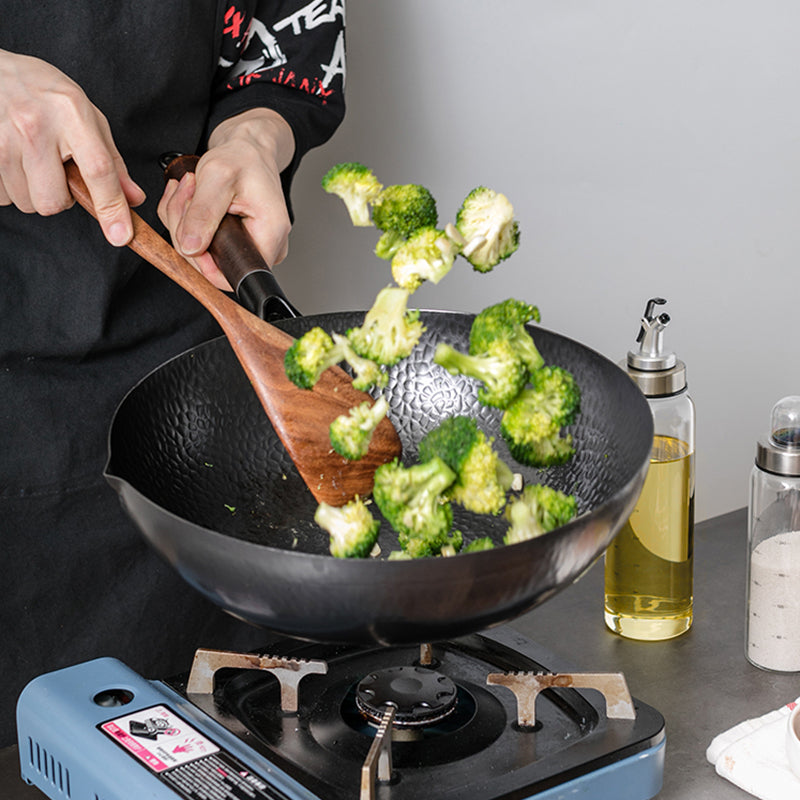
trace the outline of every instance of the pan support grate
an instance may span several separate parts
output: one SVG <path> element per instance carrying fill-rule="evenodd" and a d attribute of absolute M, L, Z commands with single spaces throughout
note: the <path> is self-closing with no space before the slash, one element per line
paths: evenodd
<path fill-rule="evenodd" d="M 600 692 L 605 700 L 607 717 L 617 719 L 635 719 L 637 714 L 623 673 L 570 673 L 502 672 L 487 674 L 486 685 L 503 686 L 515 695 L 517 706 L 517 723 L 520 728 L 531 730 L 536 726 L 535 706 L 539 694 L 546 689 L 591 689 Z M 300 682 L 309 675 L 328 673 L 326 661 L 289 658 L 200 648 L 196 651 L 186 687 L 187 695 L 213 695 L 216 672 L 227 668 L 267 671 L 279 681 L 281 709 L 284 713 L 296 714 L 299 708 L 298 691 Z M 373 741 L 362 767 L 359 800 L 376 800 L 378 785 L 392 780 L 392 744 L 395 728 L 396 705 L 387 704 L 382 707 Z M 429 667 L 436 663 L 431 644 L 421 644 L 418 666 Z"/>
<path fill-rule="evenodd" d="M 559 673 L 511 672 L 513 673 L 492 673 L 487 676 L 487 684 L 492 685 L 503 686 L 513 692 L 517 701 L 517 723 L 522 728 L 532 728 L 536 725 L 535 708 L 536 700 L 541 691 L 552 688 L 595 689 L 605 697 L 607 717 L 621 719 L 636 719 L 636 713 L 623 673 Z"/>
<path fill-rule="evenodd" d="M 200 648 L 195 654 L 186 689 L 188 695 L 197 694 L 211 695 L 214 691 L 215 676 L 218 671 L 225 668 L 246 669 L 266 671 L 275 676 L 280 686 L 281 710 L 286 713 L 297 713 L 299 707 L 298 698 L 299 681 L 311 674 L 327 674 L 328 666 L 325 661 L 286 658 Z"/>

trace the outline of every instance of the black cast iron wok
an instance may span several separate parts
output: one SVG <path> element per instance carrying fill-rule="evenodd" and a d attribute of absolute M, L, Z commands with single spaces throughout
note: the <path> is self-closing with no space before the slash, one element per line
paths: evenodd
<path fill-rule="evenodd" d="M 558 334 L 533 326 L 531 330 L 547 362 L 570 368 L 583 390 L 582 411 L 572 431 L 578 453 L 568 465 L 544 471 L 517 468 L 528 481 L 545 482 L 577 495 L 580 515 L 568 525 L 531 541 L 478 553 L 410 561 L 386 560 L 398 541 L 385 522 L 380 535 L 381 558 L 342 561 L 328 555 L 328 535 L 314 524 L 315 501 L 280 444 L 224 337 L 209 342 L 168 361 L 133 388 L 119 407 L 111 425 L 106 476 L 150 544 L 196 589 L 233 615 L 274 631 L 314 641 L 397 644 L 434 641 L 474 632 L 526 612 L 578 578 L 604 550 L 632 510 L 646 475 L 653 436 L 652 416 L 641 393 L 621 369 L 592 350 Z M 410 358 L 393 368 L 386 393 L 407 464 L 414 461 L 421 436 L 450 414 L 472 414 L 495 440 L 500 454 L 512 464 L 498 431 L 499 412 L 479 406 L 473 381 L 448 374 L 430 361 L 437 341 L 445 340 L 466 350 L 472 315 L 431 311 L 421 314 L 428 331 Z M 275 323 L 295 336 L 315 325 L 340 333 L 363 320 L 363 311 L 283 320 Z M 455 522 L 467 541 L 489 534 L 499 546 L 507 523 L 500 517 L 474 516 L 455 506 Z"/>

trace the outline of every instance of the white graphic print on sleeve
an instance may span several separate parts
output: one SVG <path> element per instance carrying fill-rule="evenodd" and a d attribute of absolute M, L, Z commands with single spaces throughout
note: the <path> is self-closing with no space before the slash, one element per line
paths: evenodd
<path fill-rule="evenodd" d="M 345 14 L 344 0 L 313 0 L 287 16 L 274 22 L 271 27 L 254 17 L 243 31 L 245 15 L 233 5 L 227 11 L 225 33 L 235 41 L 236 55 L 233 61 L 230 52 L 220 56 L 219 65 L 228 71 L 228 84 L 230 88 L 261 79 L 294 86 L 324 99 L 329 93 L 330 84 L 337 76 L 341 76 L 343 89 L 346 75 L 344 30 Z M 292 40 L 311 35 L 310 31 L 331 23 L 340 28 L 332 45 L 330 59 L 317 65 L 318 75 L 298 74 L 298 68 L 286 54 L 293 52 Z"/>

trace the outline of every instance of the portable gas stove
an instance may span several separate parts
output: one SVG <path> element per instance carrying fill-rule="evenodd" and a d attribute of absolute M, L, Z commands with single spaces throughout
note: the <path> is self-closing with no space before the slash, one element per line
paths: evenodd
<path fill-rule="evenodd" d="M 52 798 L 194 800 L 390 800 L 462 798 L 520 800 L 589 797 L 593 800 L 649 800 L 662 786 L 665 738 L 663 717 L 654 709 L 631 698 L 621 674 L 553 674 L 542 664 L 552 657 L 511 630 L 502 628 L 427 647 L 371 648 L 277 640 L 263 653 L 241 654 L 199 650 L 190 674 L 163 681 L 147 681 L 115 659 L 99 659 L 40 676 L 26 687 L 18 702 L 19 751 L 23 778 Z"/>

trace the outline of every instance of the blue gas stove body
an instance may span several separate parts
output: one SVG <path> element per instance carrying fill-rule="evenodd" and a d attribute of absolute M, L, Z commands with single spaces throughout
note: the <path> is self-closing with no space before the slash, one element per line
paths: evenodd
<path fill-rule="evenodd" d="M 17 712 L 19 750 L 22 778 L 53 800 L 320 800 L 328 800 L 318 786 L 312 791 L 293 775 L 221 725 L 164 681 L 148 681 L 116 659 L 102 658 L 39 676 L 27 686 L 19 698 Z M 500 780 L 498 797 L 564 800 L 584 797 L 593 800 L 650 800 L 662 786 L 665 740 L 662 728 L 630 755 L 600 760 L 586 773 L 575 769 L 524 794 Z M 378 800 L 394 796 L 392 785 L 378 787 Z M 440 797 L 433 784 L 426 796 L 432 799 Z M 352 798 L 359 797 L 359 785 L 353 785 Z M 481 776 L 480 783 L 491 784 L 491 776 Z M 445 792 L 442 798 L 460 796 Z"/>

